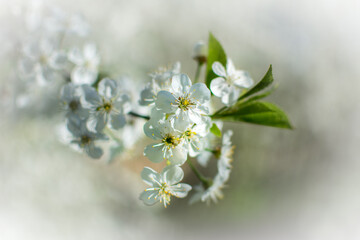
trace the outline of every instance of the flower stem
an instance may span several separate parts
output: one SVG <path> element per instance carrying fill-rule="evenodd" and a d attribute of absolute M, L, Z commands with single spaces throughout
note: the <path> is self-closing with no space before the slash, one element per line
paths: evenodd
<path fill-rule="evenodd" d="M 207 187 L 211 186 L 211 180 L 203 176 L 196 168 L 190 159 L 189 157 L 186 162 L 187 162 L 189 166 L 196 176 L 202 183 L 205 188 L 209 188 Z"/>
<path fill-rule="evenodd" d="M 128 113 L 128 115 L 130 115 L 134 117 L 142 118 L 146 120 L 149 120 L 151 118 L 148 116 L 142 115 L 131 111 L 131 112 Z"/>
<path fill-rule="evenodd" d="M 199 62 L 198 62 L 195 75 L 194 83 L 197 83 L 199 79 L 200 74 L 202 65 L 204 64 Z"/>

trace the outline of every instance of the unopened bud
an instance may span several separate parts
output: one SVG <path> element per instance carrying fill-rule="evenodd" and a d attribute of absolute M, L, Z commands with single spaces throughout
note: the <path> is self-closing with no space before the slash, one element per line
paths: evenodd
<path fill-rule="evenodd" d="M 199 64 L 202 64 L 206 62 L 207 60 L 207 48 L 204 42 L 203 41 L 199 41 L 194 45 L 193 54 L 193 59 L 197 61 L 198 61 Z"/>

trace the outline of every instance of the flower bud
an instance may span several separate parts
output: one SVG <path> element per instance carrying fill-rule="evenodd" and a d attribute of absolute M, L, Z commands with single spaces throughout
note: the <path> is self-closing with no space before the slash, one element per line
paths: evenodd
<path fill-rule="evenodd" d="M 193 54 L 193 59 L 197 61 L 198 61 L 199 64 L 202 64 L 206 62 L 207 58 L 207 48 L 204 42 L 203 41 L 199 41 L 194 45 Z"/>

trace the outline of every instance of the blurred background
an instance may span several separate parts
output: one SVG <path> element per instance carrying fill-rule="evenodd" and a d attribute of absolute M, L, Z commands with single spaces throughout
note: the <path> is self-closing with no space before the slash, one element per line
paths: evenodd
<path fill-rule="evenodd" d="M 246 124 L 226 124 L 225 128 L 233 128 L 236 148 L 233 171 L 223 200 L 209 207 L 203 204 L 188 205 L 186 200 L 175 200 L 167 210 L 160 206 L 146 207 L 137 199 L 144 186 L 139 176 L 143 166 L 150 162 L 141 155 L 146 142 L 141 142 L 130 152 L 109 163 L 93 160 L 72 150 L 60 142 L 55 132 L 63 117 L 54 110 L 28 111 L 15 109 L 12 85 L 15 60 L 13 54 L 17 47 L 14 40 L 22 34 L 17 31 L 17 17 L 21 16 L 21 6 L 28 1 L 0 0 L 0 226 L 0 239 L 232 239 L 319 240 L 360 239 L 360 163 L 358 147 L 360 143 L 360 69 L 357 64 L 360 53 L 360 2 L 355 0 L 316 0 L 294 1 L 278 0 L 208 1 L 153 0 L 149 1 L 97 0 L 54 0 L 46 2 L 57 6 L 70 13 L 81 13 L 91 25 L 90 39 L 100 47 L 103 68 L 115 74 L 125 74 L 138 83 L 149 81 L 148 73 L 161 66 L 180 61 L 184 72 L 191 76 L 195 74 L 195 62 L 191 59 L 193 44 L 199 40 L 207 41 L 209 30 L 217 37 L 238 68 L 248 70 L 255 81 L 259 81 L 271 63 L 278 90 L 267 100 L 278 105 L 287 112 L 295 128 L 291 131 Z M 184 182 L 195 182 L 190 171 Z"/>

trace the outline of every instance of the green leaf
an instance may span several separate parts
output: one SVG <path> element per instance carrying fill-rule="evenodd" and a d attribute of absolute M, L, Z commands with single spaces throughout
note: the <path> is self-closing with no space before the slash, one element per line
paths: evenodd
<path fill-rule="evenodd" d="M 272 71 L 272 66 L 271 64 L 267 72 L 260 82 L 259 82 L 252 88 L 239 97 L 238 101 L 239 100 L 243 99 L 260 91 L 264 89 L 270 85 L 271 85 L 274 80 L 273 78 Z"/>
<path fill-rule="evenodd" d="M 217 76 L 212 70 L 212 66 L 215 61 L 219 61 L 222 65 L 226 66 L 227 58 L 225 52 L 223 48 L 219 42 L 213 35 L 212 33 L 209 33 L 208 54 L 207 60 L 206 77 L 206 84 L 210 89 L 210 84 L 213 79 L 217 77 Z"/>
<path fill-rule="evenodd" d="M 214 122 L 211 128 L 210 127 L 210 132 L 214 134 L 216 136 L 220 138 L 222 134 L 221 131 L 215 123 Z"/>
<path fill-rule="evenodd" d="M 256 95 L 247 99 L 246 102 L 254 101 L 257 100 L 265 98 L 275 91 L 277 88 L 277 86 L 272 87 L 270 90 L 269 90 L 265 92 L 264 92 L 261 94 Z"/>
<path fill-rule="evenodd" d="M 212 119 L 218 119 L 228 121 L 238 121 L 256 124 L 275 127 L 282 128 L 293 129 L 286 115 L 283 111 L 273 104 L 267 102 L 253 101 L 249 101 L 251 102 L 246 102 L 235 107 L 231 107 L 226 110 L 221 112 L 218 114 L 212 116 Z"/>

